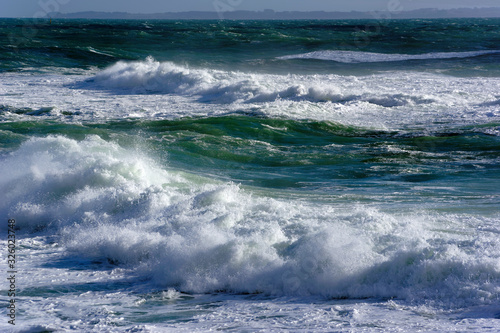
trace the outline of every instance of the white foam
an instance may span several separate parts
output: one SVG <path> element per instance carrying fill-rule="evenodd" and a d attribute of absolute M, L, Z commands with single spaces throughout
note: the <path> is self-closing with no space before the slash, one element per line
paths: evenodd
<path fill-rule="evenodd" d="M 496 54 L 500 53 L 500 50 L 471 51 L 467 52 L 437 52 L 421 54 L 389 54 L 368 52 L 356 51 L 325 50 L 323 51 L 317 51 L 301 54 L 283 56 L 278 58 L 279 59 L 287 60 L 294 59 L 311 59 L 331 61 L 346 63 L 362 63 L 385 62 L 393 62 L 413 60 L 434 60 L 460 58 L 467 58 L 490 54 Z"/>
<path fill-rule="evenodd" d="M 63 122 L 98 121 L 127 118 L 160 119 L 172 119 L 189 116 L 214 116 L 245 112 L 258 114 L 270 117 L 283 117 L 291 119 L 308 119 L 332 121 L 348 125 L 386 129 L 422 128 L 431 131 L 442 124 L 457 126 L 474 123 L 490 123 L 500 120 L 500 109 L 497 93 L 500 88 L 500 80 L 496 78 L 459 78 L 427 73 L 405 73 L 395 72 L 359 77 L 329 74 L 319 75 L 287 75 L 253 74 L 205 69 L 192 69 L 167 62 L 160 63 L 152 59 L 135 62 L 119 62 L 94 76 L 88 78 L 76 75 L 45 75 L 3 74 L 0 89 L 2 111 L 0 118 L 9 121 L 44 119 L 56 119 Z"/>
<path fill-rule="evenodd" d="M 314 85 L 309 87 L 292 83 L 295 76 L 286 77 L 273 75 L 250 75 L 243 73 L 201 69 L 191 69 L 168 62 L 161 63 L 150 57 L 144 62 L 119 62 L 96 75 L 92 80 L 101 88 L 115 90 L 123 90 L 133 94 L 140 93 L 160 93 L 184 95 L 197 97 L 199 102 L 220 103 L 232 103 L 236 102 L 253 103 L 271 102 L 277 99 L 291 99 L 319 101 L 342 99 L 335 87 L 331 86 L 326 88 Z"/>
<path fill-rule="evenodd" d="M 292 199 L 285 201 L 255 194 L 234 184 L 222 184 L 201 178 L 196 181 L 157 163 L 143 154 L 91 136 L 82 141 L 55 136 L 43 138 L 32 138 L 0 162 L 2 194 L 0 212 L 3 216 L 15 216 L 22 231 L 43 230 L 59 239 L 61 247 L 80 258 L 105 260 L 130 269 L 159 286 L 186 292 L 204 293 L 220 290 L 278 295 L 320 295 L 328 297 L 395 297 L 410 300 L 430 300 L 451 306 L 488 305 L 496 300 L 500 292 L 500 246 L 496 240 L 498 233 L 489 232 L 497 217 L 413 212 L 393 213 L 352 203 L 296 201 Z"/>

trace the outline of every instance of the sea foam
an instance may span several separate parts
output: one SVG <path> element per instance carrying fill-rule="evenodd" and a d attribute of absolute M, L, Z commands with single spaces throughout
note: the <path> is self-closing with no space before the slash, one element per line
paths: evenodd
<path fill-rule="evenodd" d="M 407 94 L 399 92 L 394 95 L 391 90 L 384 94 L 379 91 L 375 92 L 364 86 L 354 87 L 360 83 L 356 77 L 342 77 L 337 75 L 313 76 L 289 75 L 269 75 L 250 74 L 209 69 L 192 69 L 174 64 L 170 62 L 159 62 L 150 57 L 146 61 L 126 62 L 120 61 L 99 73 L 89 82 L 91 88 L 109 90 L 117 94 L 163 94 L 178 95 L 195 98 L 197 102 L 206 103 L 229 104 L 259 104 L 280 101 L 323 103 L 327 102 L 344 105 L 354 103 L 368 103 L 375 106 L 392 107 L 411 105 L 432 104 L 435 100 L 424 94 Z"/>
<path fill-rule="evenodd" d="M 192 96 L 196 96 L 200 102 L 217 103 L 232 103 L 236 102 L 255 103 L 274 101 L 278 99 L 290 99 L 318 101 L 339 100 L 345 99 L 334 86 L 324 87 L 319 84 L 307 87 L 300 84 L 289 84 L 292 80 L 277 76 L 268 77 L 237 72 L 230 72 L 208 69 L 192 69 L 169 62 L 159 62 L 148 56 L 147 61 L 126 62 L 120 61 L 96 75 L 92 80 L 99 87 L 104 89 L 119 90 L 130 94 L 153 93 L 178 94 Z"/>
<path fill-rule="evenodd" d="M 408 74 L 388 73 L 366 77 L 344 76 L 332 74 L 316 75 L 298 75 L 250 74 L 242 72 L 225 71 L 205 68 L 191 68 L 168 62 L 159 62 L 149 57 L 144 61 L 118 62 L 97 74 L 81 87 L 88 89 L 103 89 L 119 95 L 154 94 L 178 95 L 192 98 L 201 103 L 234 104 L 258 104 L 281 101 L 320 103 L 331 103 L 348 107 L 356 103 L 366 103 L 376 107 L 389 108 L 422 105 L 430 105 L 438 108 L 449 107 L 450 103 L 475 106 L 486 101 L 477 100 L 479 93 L 483 93 L 489 104 L 498 102 L 493 97 L 493 86 L 499 85 L 496 79 L 490 81 L 491 90 L 484 87 L 476 92 L 477 84 L 484 85 L 484 79 L 480 82 L 470 79 L 461 79 L 432 74 L 420 73 Z"/>
<path fill-rule="evenodd" d="M 417 129 L 432 132 L 445 125 L 450 128 L 469 125 L 472 120 L 477 124 L 495 123 L 499 118 L 500 110 L 497 93 L 500 83 L 498 78 L 453 77 L 434 73 L 390 72 L 367 76 L 345 76 L 333 74 L 304 75 L 300 74 L 282 75 L 235 72 L 203 68 L 192 68 L 168 62 L 159 62 L 149 57 L 146 61 L 118 62 L 106 69 L 88 76 L 66 75 L 52 75 L 36 77 L 22 74 L 4 74 L 3 91 L 13 91 L 3 96 L 0 116 L 3 120 L 12 121 L 40 119 L 54 119 L 61 122 L 106 121 L 112 119 L 176 119 L 184 117 L 214 116 L 245 113 L 268 117 L 301 120 L 310 119 L 322 121 L 332 121 L 351 126 L 375 128 L 386 130 Z"/>
<path fill-rule="evenodd" d="M 21 232 L 41 231 L 59 238 L 68 256 L 108 260 L 111 264 L 137 269 L 138 274 L 164 288 L 175 288 L 180 291 L 202 293 L 223 290 L 237 292 L 279 295 L 319 295 L 338 298 L 393 297 L 444 302 L 449 306 L 465 304 L 488 304 L 495 301 L 500 291 L 499 246 L 491 227 L 481 232 L 479 225 L 494 225 L 494 218 L 479 218 L 467 229 L 467 222 L 475 217 L 466 215 L 408 212 L 403 214 L 391 213 L 357 203 L 351 205 L 289 200 L 259 195 L 236 184 L 222 183 L 206 178 L 175 171 L 139 152 L 93 136 L 80 141 L 58 136 L 32 138 L 21 145 L 19 149 L 4 158 L 0 165 L 2 194 L 0 210 L 3 216 L 16 216 Z"/>
<path fill-rule="evenodd" d="M 368 52 L 354 51 L 328 50 L 316 51 L 307 53 L 283 56 L 278 58 L 283 60 L 298 59 L 312 59 L 338 62 L 343 63 L 362 63 L 385 62 L 393 62 L 415 60 L 436 60 L 460 58 L 468 58 L 491 54 L 496 54 L 500 53 L 500 50 L 475 51 L 463 52 L 437 52 L 421 54 L 389 54 Z"/>

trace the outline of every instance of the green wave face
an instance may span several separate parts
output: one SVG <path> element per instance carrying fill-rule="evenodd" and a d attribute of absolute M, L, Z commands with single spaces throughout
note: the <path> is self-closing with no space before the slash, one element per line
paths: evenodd
<path fill-rule="evenodd" d="M 462 174 L 466 175 L 472 169 L 477 169 L 477 176 L 484 179 L 495 178 L 498 170 L 496 163 L 500 157 L 500 146 L 499 137 L 485 134 L 485 130 L 496 128 L 498 124 L 483 125 L 479 127 L 457 129 L 453 131 L 433 134 L 376 131 L 323 121 L 302 121 L 282 119 L 270 119 L 246 116 L 226 116 L 203 118 L 187 118 L 176 120 L 144 121 L 115 121 L 99 124 L 72 125 L 53 122 L 29 122 L 5 123 L 0 125 L 0 134 L 3 151 L 14 149 L 31 136 L 62 135 L 80 141 L 91 135 L 96 135 L 107 141 L 115 142 L 125 147 L 144 150 L 168 166 L 193 172 L 200 175 L 209 174 L 220 179 L 256 186 L 280 188 L 311 189 L 343 184 L 355 187 L 353 181 L 369 184 L 407 184 L 434 181 L 451 182 Z"/>

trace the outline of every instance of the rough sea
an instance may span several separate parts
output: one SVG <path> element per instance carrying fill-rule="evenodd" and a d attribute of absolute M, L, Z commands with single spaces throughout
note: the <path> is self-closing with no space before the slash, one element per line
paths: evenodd
<path fill-rule="evenodd" d="M 500 332 L 500 19 L 321 21 L 167 21 L 39 20 L 36 25 L 18 19 L 1 19 L 0 24 L 0 226 L 1 240 L 0 331 L 11 332 L 488 332 Z M 15 232 L 15 263 L 8 255 Z M 12 299 L 15 303 L 15 327 L 10 322 Z M 15 297 L 9 294 L 15 268 Z"/>

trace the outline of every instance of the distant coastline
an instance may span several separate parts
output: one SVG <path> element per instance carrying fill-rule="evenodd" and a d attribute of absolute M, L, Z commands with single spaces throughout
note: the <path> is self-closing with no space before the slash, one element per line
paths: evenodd
<path fill-rule="evenodd" d="M 309 19 L 413 19 L 421 18 L 423 19 L 442 18 L 500 18 L 500 7 L 495 7 L 491 8 L 462 8 L 446 10 L 432 9 L 423 9 L 408 11 L 383 11 L 365 12 L 361 11 L 341 12 L 312 11 L 308 12 L 292 11 L 275 11 L 271 10 L 257 11 L 246 11 L 240 10 L 234 11 L 214 12 L 202 11 L 172 12 L 152 14 L 136 14 L 121 12 L 98 12 L 92 11 L 72 13 L 49 13 L 48 17 L 53 18 L 76 19 L 160 19 L 183 20 L 197 19 L 204 20 L 222 19 L 237 20 L 286 20 Z"/>

